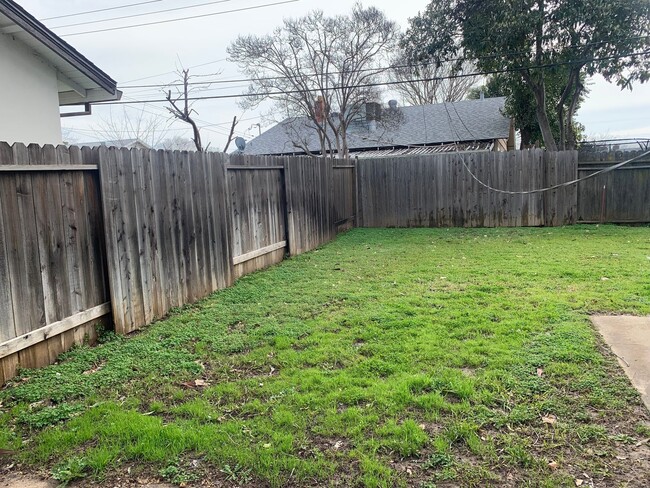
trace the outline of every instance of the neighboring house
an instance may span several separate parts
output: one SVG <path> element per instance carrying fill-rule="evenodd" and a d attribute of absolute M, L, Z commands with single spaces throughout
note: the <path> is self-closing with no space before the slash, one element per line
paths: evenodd
<path fill-rule="evenodd" d="M 84 146 L 93 147 L 101 147 L 99 146 L 112 147 L 134 149 L 152 149 L 152 147 L 139 139 L 120 139 L 122 140 L 117 140 L 97 141 L 93 142 L 75 143 L 71 145 L 82 147 Z"/>
<path fill-rule="evenodd" d="M 0 141 L 47 144 L 62 143 L 60 106 L 83 105 L 82 114 L 90 113 L 90 103 L 120 99 L 122 93 L 117 90 L 116 82 L 68 44 L 47 28 L 12 0 L 0 0 Z"/>
<path fill-rule="evenodd" d="M 371 157 L 446 152 L 458 150 L 486 150 L 503 151 L 515 148 L 514 128 L 510 119 L 503 115 L 505 98 L 501 97 L 430 105 L 399 107 L 392 100 L 387 108 L 375 103 L 369 103 L 354 123 L 349 126 L 347 139 L 350 155 L 358 157 Z M 305 117 L 293 117 L 283 121 L 247 143 L 242 154 L 257 155 L 289 155 L 306 154 L 305 147 L 312 153 L 320 153 L 320 146 L 317 134 L 310 120 Z"/>

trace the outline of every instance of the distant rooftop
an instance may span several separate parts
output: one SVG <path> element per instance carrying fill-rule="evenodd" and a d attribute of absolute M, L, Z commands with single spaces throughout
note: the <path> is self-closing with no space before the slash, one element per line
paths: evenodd
<path fill-rule="evenodd" d="M 120 139 L 116 140 L 96 141 L 89 142 L 75 143 L 71 143 L 70 145 L 82 147 L 84 146 L 91 147 L 98 147 L 102 146 L 106 147 L 129 148 L 147 149 L 151 149 L 151 146 L 144 142 L 139 139 Z"/>
<path fill-rule="evenodd" d="M 348 132 L 348 145 L 351 152 L 368 151 L 383 149 L 407 148 L 411 146 L 431 146 L 459 142 L 488 142 L 497 139 L 508 139 L 510 131 L 510 121 L 503 113 L 505 97 L 468 100 L 451 103 L 398 107 L 396 113 L 392 113 L 392 109 L 384 108 L 383 112 L 389 120 L 377 123 L 376 128 L 366 123 L 355 123 L 350 126 Z M 286 119 L 247 143 L 244 154 L 255 155 L 274 155 L 299 154 L 304 151 L 299 146 L 306 145 L 311 152 L 320 152 L 320 147 L 316 131 L 307 117 L 295 117 Z M 301 141 L 298 147 L 294 142 Z"/>

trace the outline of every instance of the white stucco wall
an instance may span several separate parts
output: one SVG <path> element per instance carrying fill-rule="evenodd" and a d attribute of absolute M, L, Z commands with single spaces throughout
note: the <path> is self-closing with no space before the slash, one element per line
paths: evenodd
<path fill-rule="evenodd" d="M 10 35 L 0 34 L 0 141 L 46 144 L 57 144 L 62 142 L 57 79 L 55 70 L 37 57 L 22 43 L 13 39 Z"/>

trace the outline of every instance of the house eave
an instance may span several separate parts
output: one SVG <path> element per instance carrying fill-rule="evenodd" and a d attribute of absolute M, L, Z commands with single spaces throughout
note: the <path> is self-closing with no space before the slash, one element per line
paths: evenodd
<path fill-rule="evenodd" d="M 1 34 L 14 36 L 17 40 L 28 43 L 36 53 L 49 60 L 58 73 L 64 71 L 63 67 L 67 64 L 76 70 L 94 85 L 87 88 L 76 85 L 72 87 L 76 97 L 67 96 L 67 92 L 62 92 L 61 97 L 71 102 L 64 102 L 63 105 L 115 100 L 121 96 L 116 83 L 113 79 L 70 45 L 51 31 L 15 2 L 11 0 L 0 0 L 0 14 L 8 19 L 12 24 L 0 30 Z M 58 62 L 53 62 L 51 57 L 52 53 L 58 59 L 61 66 L 57 66 Z M 37 41 L 38 48 L 29 43 L 29 39 Z M 90 96 L 85 97 L 82 89 L 86 91 Z"/>

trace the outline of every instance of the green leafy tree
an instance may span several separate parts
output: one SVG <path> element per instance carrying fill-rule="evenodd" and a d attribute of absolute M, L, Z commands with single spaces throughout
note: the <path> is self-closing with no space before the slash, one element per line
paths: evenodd
<path fill-rule="evenodd" d="M 535 101 L 535 114 L 546 148 L 552 150 L 574 148 L 576 141 L 573 118 L 585 90 L 584 77 L 600 73 L 606 80 L 615 82 L 623 88 L 631 88 L 634 82 L 644 82 L 650 79 L 650 51 L 648 43 L 650 31 L 650 2 L 646 0 L 433 0 L 424 11 L 410 21 L 410 25 L 402 44 L 414 59 L 428 59 L 439 60 L 461 57 L 473 60 L 479 69 L 485 72 L 506 71 L 517 74 L 507 78 L 524 84 L 532 93 Z M 552 111 L 548 105 L 550 81 L 559 65 L 566 71 L 566 78 L 560 86 L 560 95 Z M 554 135 L 551 121 L 555 117 L 559 134 Z"/>
<path fill-rule="evenodd" d="M 467 99 L 478 99 L 482 91 L 486 97 L 507 97 L 503 113 L 514 120 L 515 128 L 519 131 L 521 139 L 520 148 L 524 149 L 533 146 L 543 146 L 543 139 L 536 116 L 536 101 L 533 93 L 517 73 L 504 73 L 490 76 L 483 86 L 472 88 L 467 95 Z M 557 74 L 547 82 L 546 110 L 552 114 L 561 96 L 562 87 L 566 79 L 566 72 Z M 557 118 L 550 118 L 551 131 L 556 140 L 560 140 L 560 127 Z M 572 128 L 576 141 L 581 141 L 584 128 L 579 122 L 574 120 Z M 577 109 L 587 94 L 586 88 L 581 97 Z"/>

